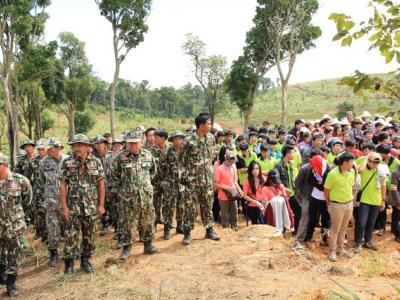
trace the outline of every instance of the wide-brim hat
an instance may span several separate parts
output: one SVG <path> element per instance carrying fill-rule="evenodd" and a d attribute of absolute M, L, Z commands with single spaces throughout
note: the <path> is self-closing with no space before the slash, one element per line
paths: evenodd
<path fill-rule="evenodd" d="M 73 145 L 78 143 L 83 144 L 89 145 L 92 146 L 92 142 L 90 140 L 86 135 L 82 134 L 77 134 L 73 137 L 72 141 L 68 142 L 68 145 Z"/>
<path fill-rule="evenodd" d="M 24 146 L 28 145 L 32 145 L 32 146 L 36 147 L 36 145 L 33 141 L 29 139 L 25 139 L 20 147 L 20 149 L 22 149 L 23 151 Z"/>
<path fill-rule="evenodd" d="M 168 139 L 169 142 L 171 142 L 175 139 L 173 138 L 180 137 L 185 138 L 186 136 L 185 134 L 179 131 L 174 131 L 176 132 L 173 132 L 171 136 Z"/>

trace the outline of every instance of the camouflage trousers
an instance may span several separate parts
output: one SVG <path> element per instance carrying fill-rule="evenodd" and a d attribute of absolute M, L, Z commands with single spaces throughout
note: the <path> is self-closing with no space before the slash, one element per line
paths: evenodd
<path fill-rule="evenodd" d="M 170 226 L 168 227 L 173 228 L 174 214 L 176 210 L 176 221 L 178 222 L 182 222 L 183 209 L 182 192 L 181 193 L 177 187 L 176 189 L 166 190 L 164 195 L 163 202 L 162 215 L 163 213 L 164 224 Z"/>
<path fill-rule="evenodd" d="M 56 250 L 60 242 L 62 234 L 62 224 L 61 211 L 60 206 L 57 199 L 46 199 L 46 215 L 47 237 L 47 244 L 49 250 Z"/>
<path fill-rule="evenodd" d="M 73 259 L 78 251 L 79 253 L 79 234 L 82 233 L 81 254 L 83 256 L 91 256 L 95 249 L 95 235 L 97 228 L 97 216 L 83 216 L 78 214 L 77 212 L 71 211 L 71 215 L 69 220 L 65 224 L 65 242 L 64 255 L 66 259 Z"/>
<path fill-rule="evenodd" d="M 15 275 L 18 273 L 21 268 L 23 256 L 23 251 L 25 248 L 26 242 L 23 233 L 14 236 L 10 238 L 6 236 L 0 237 L 0 265 L 6 265 L 6 274 Z M 0 231 L 1 233 L 1 226 Z"/>
<path fill-rule="evenodd" d="M 120 199 L 117 193 L 110 193 L 108 200 L 109 201 L 111 218 L 113 227 L 114 227 L 116 234 L 119 234 L 120 228 L 119 230 L 120 225 L 120 221 L 119 220 L 121 217 L 121 209 L 122 211 L 121 203 Z"/>
<path fill-rule="evenodd" d="M 194 185 L 187 185 L 183 192 L 183 205 L 184 209 L 183 214 L 183 226 L 184 230 L 193 230 L 196 216 L 196 208 L 198 204 L 200 207 L 200 211 L 202 223 L 205 228 L 209 228 L 213 226 L 213 216 L 212 212 L 213 198 L 213 193 L 212 186 L 203 187 L 199 187 Z"/>
<path fill-rule="evenodd" d="M 163 204 L 163 190 L 161 185 L 154 185 L 154 189 L 153 200 L 155 215 L 155 222 L 160 223 L 158 224 L 163 224 L 162 208 Z"/>
<path fill-rule="evenodd" d="M 155 214 L 154 210 L 152 192 L 147 192 L 141 191 L 140 195 L 136 195 L 132 198 L 125 198 L 121 204 L 122 209 L 122 213 L 120 220 L 121 240 L 124 246 L 131 245 L 135 239 L 132 236 L 132 230 L 135 231 L 140 228 L 142 240 L 144 242 L 152 241 L 154 239 L 155 229 L 154 225 L 155 219 Z"/>
<path fill-rule="evenodd" d="M 47 240 L 47 234 L 46 215 L 46 211 L 44 207 L 44 203 L 43 195 L 41 194 L 35 194 L 33 199 L 34 215 L 34 227 L 39 238 L 40 236 L 44 242 Z"/>
<path fill-rule="evenodd" d="M 113 220 L 112 219 L 112 204 L 109 195 L 107 195 L 105 199 L 105 212 L 102 217 L 101 220 L 103 227 L 106 227 L 112 224 Z"/>

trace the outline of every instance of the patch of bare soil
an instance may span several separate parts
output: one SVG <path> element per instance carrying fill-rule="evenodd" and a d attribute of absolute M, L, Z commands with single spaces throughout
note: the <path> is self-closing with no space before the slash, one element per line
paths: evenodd
<path fill-rule="evenodd" d="M 75 261 L 76 273 L 69 277 L 63 276 L 63 261 L 59 262 L 57 268 L 51 270 L 47 265 L 47 252 L 42 242 L 29 240 L 33 249 L 28 254 L 17 283 L 21 291 L 20 299 L 213 299 L 333 299 L 334 293 L 350 296 L 339 284 L 350 290 L 362 299 L 400 299 L 400 294 L 395 289 L 400 286 L 398 269 L 400 257 L 399 246 L 388 232 L 384 237 L 375 237 L 381 250 L 374 252 L 365 250 L 351 258 L 339 258 L 338 263 L 332 263 L 327 260 L 328 249 L 319 247 L 318 241 L 308 249 L 292 250 L 293 239 L 269 238 L 268 234 L 275 229 L 264 225 L 246 226 L 242 219 L 238 232 L 226 229 L 215 228 L 222 237 L 218 242 L 204 239 L 204 230 L 199 222 L 195 226 L 192 245 L 186 246 L 181 245 L 182 235 L 175 235 L 168 241 L 162 240 L 162 228 L 159 226 L 154 244 L 162 250 L 161 254 L 150 256 L 143 255 L 143 246 L 139 241 L 134 244 L 132 256 L 123 264 L 118 259 L 119 251 L 113 248 L 115 243 L 110 232 L 105 238 L 97 237 L 97 248 L 92 261 L 97 270 L 94 275 L 86 275 L 79 270 L 79 261 Z M 0 298 L 6 295 L 0 293 Z"/>

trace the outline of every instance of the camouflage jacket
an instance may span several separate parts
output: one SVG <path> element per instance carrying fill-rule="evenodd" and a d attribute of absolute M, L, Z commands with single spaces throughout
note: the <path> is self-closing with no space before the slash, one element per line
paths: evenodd
<path fill-rule="evenodd" d="M 30 182 L 33 185 L 35 178 L 35 170 L 38 166 L 38 163 L 40 159 L 37 159 L 37 156 L 31 159 L 28 158 L 26 154 L 19 157 L 18 158 L 17 164 L 14 169 L 14 172 L 22 175 L 26 177 Z"/>
<path fill-rule="evenodd" d="M 92 155 L 88 155 L 85 161 L 81 162 L 74 157 L 69 157 L 64 160 L 61 166 L 60 177 L 60 181 L 66 183 L 68 188 L 67 195 L 67 204 L 72 213 L 84 216 L 95 216 L 97 212 L 98 198 L 98 194 L 97 183 L 105 177 L 102 164 L 99 160 Z"/>
<path fill-rule="evenodd" d="M 14 236 L 19 235 L 23 232 L 26 227 L 25 218 L 25 213 L 30 207 L 32 199 L 32 189 L 29 180 L 25 177 L 19 174 L 10 171 L 6 179 L 0 183 L 0 238 L 6 237 L 6 238 L 10 239 Z"/>
<path fill-rule="evenodd" d="M 204 137 L 199 137 L 196 132 L 186 137 L 183 143 L 182 148 L 179 154 L 179 161 L 183 170 L 181 181 L 184 185 L 201 186 L 205 186 L 209 187 L 212 186 L 213 178 L 213 167 L 212 162 L 218 153 L 218 149 L 214 137 L 210 134 L 208 134 Z"/>
<path fill-rule="evenodd" d="M 43 187 L 39 182 L 39 164 L 42 159 L 39 155 L 36 155 L 33 162 L 33 172 L 34 170 L 33 178 L 33 182 L 31 181 L 32 188 L 33 194 L 34 196 L 38 194 L 43 194 Z"/>
<path fill-rule="evenodd" d="M 107 191 L 115 193 L 116 191 L 116 187 L 113 186 L 111 178 L 111 165 L 112 161 L 119 152 L 117 153 L 116 153 L 111 152 L 107 154 L 103 167 L 104 167 L 104 171 L 106 179 L 106 181 Z"/>
<path fill-rule="evenodd" d="M 174 189 L 179 185 L 182 173 L 182 167 L 179 163 L 178 158 L 179 160 L 179 153 L 175 152 L 172 145 L 160 156 L 159 163 L 159 170 L 160 178 L 163 178 L 162 184 L 166 189 L 170 188 Z"/>
<path fill-rule="evenodd" d="M 118 153 L 112 161 L 111 166 L 111 177 L 112 185 L 118 188 L 117 191 L 123 199 L 128 200 L 142 194 L 144 192 L 152 192 L 153 190 L 151 182 L 157 172 L 155 160 L 151 153 L 147 150 L 141 149 L 139 155 L 135 157 L 130 151 L 124 150 Z"/>
<path fill-rule="evenodd" d="M 63 162 L 69 156 L 63 153 L 60 160 L 58 161 L 50 157 L 46 157 L 40 161 L 39 168 L 39 174 L 38 183 L 43 189 L 44 198 L 49 199 L 59 199 L 60 191 L 60 184 L 61 166 Z"/>

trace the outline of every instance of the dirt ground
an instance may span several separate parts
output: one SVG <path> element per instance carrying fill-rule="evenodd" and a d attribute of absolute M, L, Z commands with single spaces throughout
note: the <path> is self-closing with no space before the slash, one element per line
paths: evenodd
<path fill-rule="evenodd" d="M 364 251 L 350 259 L 339 258 L 338 263 L 332 263 L 327 260 L 327 248 L 320 248 L 317 241 L 309 250 L 292 250 L 293 239 L 268 238 L 267 234 L 272 232 L 273 228 L 264 225 L 248 226 L 241 220 L 238 232 L 216 228 L 222 239 L 217 242 L 204 239 L 204 230 L 199 222 L 193 233 L 194 242 L 188 246 L 181 245 L 182 236 L 174 234 L 169 241 L 162 240 L 162 227 L 158 227 L 155 245 L 161 249 L 161 254 L 147 256 L 143 254 L 143 246 L 140 242 L 135 243 L 132 256 L 124 263 L 118 263 L 119 250 L 113 250 L 112 232 L 105 237 L 97 237 L 97 248 L 92 262 L 97 268 L 95 275 L 86 275 L 79 270 L 79 262 L 75 261 L 76 272 L 67 278 L 63 274 L 63 261 L 59 262 L 57 268 L 51 270 L 47 265 L 47 251 L 41 242 L 29 240 L 33 250 L 28 254 L 17 283 L 21 291 L 20 299 L 210 299 L 353 299 L 351 295 L 337 284 L 343 285 L 362 299 L 400 299 L 399 265 L 400 259 L 400 244 L 393 242 L 393 236 L 389 233 L 382 237 L 374 236 L 380 248 L 379 252 Z M 0 298 L 7 298 L 3 292 Z"/>

